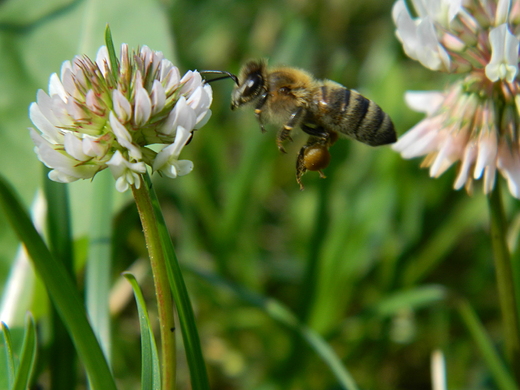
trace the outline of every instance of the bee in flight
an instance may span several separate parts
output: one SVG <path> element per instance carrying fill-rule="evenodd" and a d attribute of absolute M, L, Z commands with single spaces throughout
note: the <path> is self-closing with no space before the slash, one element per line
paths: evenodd
<path fill-rule="evenodd" d="M 222 78 L 231 77 L 237 85 L 232 93 L 231 109 L 235 109 L 245 104 L 254 103 L 256 117 L 263 132 L 265 123 L 269 122 L 281 126 L 277 136 L 277 144 L 280 151 L 285 152 L 283 144 L 287 140 L 292 140 L 290 135 L 293 129 L 299 126 L 309 137 L 306 144 L 300 149 L 296 164 L 296 180 L 303 190 L 301 178 L 306 171 L 318 171 L 321 177 L 325 177 L 322 170 L 327 167 L 330 161 L 329 149 L 342 134 L 372 146 L 389 144 L 396 141 L 396 133 L 391 119 L 377 104 L 358 93 L 330 80 L 317 80 L 305 70 L 289 67 L 276 67 L 268 70 L 266 60 L 251 60 L 242 67 L 238 78 L 228 72 L 212 71 L 208 72 L 226 74 Z"/>

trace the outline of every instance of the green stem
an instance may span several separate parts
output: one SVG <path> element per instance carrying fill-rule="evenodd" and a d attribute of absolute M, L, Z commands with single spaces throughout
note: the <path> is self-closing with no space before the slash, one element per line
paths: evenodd
<path fill-rule="evenodd" d="M 507 223 L 501 197 L 500 186 L 497 184 L 488 199 L 491 222 L 491 236 L 495 262 L 496 274 L 499 297 L 503 320 L 504 332 L 504 340 L 507 357 L 511 367 L 511 371 L 515 373 L 517 381 L 520 383 L 520 337 L 515 290 L 511 260 L 511 258 L 506 240 L 507 234 Z"/>
<path fill-rule="evenodd" d="M 143 183 L 138 190 L 132 185 L 132 189 L 135 201 L 137 205 L 149 253 L 156 294 L 160 327 L 161 343 L 162 385 L 162 390 L 172 390 L 176 388 L 176 368 L 175 329 L 173 305 L 173 301 L 168 278 L 165 255 L 161 243 L 160 234 L 154 212 L 153 206 L 147 186 Z"/>

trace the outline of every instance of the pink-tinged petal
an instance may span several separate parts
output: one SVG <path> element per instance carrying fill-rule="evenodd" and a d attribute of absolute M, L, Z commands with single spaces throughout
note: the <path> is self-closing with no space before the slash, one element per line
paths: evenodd
<path fill-rule="evenodd" d="M 100 159 L 104 158 L 108 150 L 108 145 L 100 143 L 97 139 L 87 135 L 83 137 L 82 143 L 83 153 L 90 157 L 96 157 Z"/>
<path fill-rule="evenodd" d="M 211 99 L 207 92 L 207 90 L 201 86 L 195 89 L 187 101 L 187 104 L 195 111 L 196 115 L 196 121 L 197 125 L 200 121 L 206 117 L 206 113 L 211 103 Z M 201 127 L 202 125 L 198 126 Z"/>
<path fill-rule="evenodd" d="M 468 128 L 457 129 L 457 128 L 446 130 L 446 136 L 444 140 L 435 160 L 430 168 L 430 177 L 438 177 L 443 173 L 455 162 L 462 159 L 464 155 L 466 146 L 468 142 L 469 136 Z"/>
<path fill-rule="evenodd" d="M 40 89 L 37 93 L 37 104 L 41 112 L 50 123 L 55 126 L 60 126 L 61 124 L 57 117 L 55 115 L 53 111 L 53 99 L 42 90 Z"/>
<path fill-rule="evenodd" d="M 497 6 L 495 14 L 495 26 L 498 26 L 502 24 L 507 23 L 509 18 L 508 19 L 510 9 L 511 7 L 511 0 L 498 0 Z"/>
<path fill-rule="evenodd" d="M 71 61 L 67 60 L 62 63 L 60 71 L 60 79 L 63 80 L 65 76 L 65 73 L 72 72 L 73 70 L 73 65 Z"/>
<path fill-rule="evenodd" d="M 62 64 L 61 75 L 61 81 L 66 94 L 73 97 L 77 97 L 77 89 L 74 81 L 72 69 L 70 61 L 66 61 Z"/>
<path fill-rule="evenodd" d="M 483 129 L 480 135 L 478 143 L 478 157 L 475 166 L 474 174 L 474 178 L 477 179 L 481 178 L 485 168 L 489 166 L 494 166 L 496 162 L 497 153 L 498 149 L 498 143 L 497 136 L 495 132 L 488 129 Z"/>
<path fill-rule="evenodd" d="M 165 90 L 163 86 L 160 81 L 154 79 L 152 90 L 150 96 L 152 104 L 152 114 L 155 114 L 159 112 L 164 108 L 166 101 L 166 95 Z"/>
<path fill-rule="evenodd" d="M 120 58 L 120 74 L 123 75 L 127 75 L 130 71 L 131 67 L 130 62 L 129 52 L 129 48 L 127 44 L 123 44 L 121 45 Z"/>
<path fill-rule="evenodd" d="M 64 183 L 64 184 L 73 182 L 79 180 L 80 178 L 66 174 L 57 170 L 53 170 L 48 173 L 48 178 L 53 181 L 60 183 Z"/>
<path fill-rule="evenodd" d="M 150 68 L 150 73 L 154 75 L 160 63 L 164 56 L 162 52 L 158 51 L 154 51 L 146 46 L 142 46 L 140 52 L 140 56 L 143 60 L 144 68 L 146 69 Z"/>
<path fill-rule="evenodd" d="M 160 80 L 161 80 L 164 86 L 166 94 L 170 94 L 171 93 L 179 86 L 180 82 L 180 73 L 177 67 L 172 66 L 164 76 L 161 76 Z"/>
<path fill-rule="evenodd" d="M 123 123 L 127 123 L 132 117 L 132 107 L 128 99 L 117 89 L 113 91 L 113 97 L 112 95 L 113 101 L 114 111 L 119 121 Z"/>
<path fill-rule="evenodd" d="M 179 82 L 184 85 L 182 85 L 180 92 L 182 95 L 189 96 L 196 88 L 200 86 L 203 82 L 202 78 L 198 72 L 194 71 L 188 71 Z"/>
<path fill-rule="evenodd" d="M 85 155 L 83 151 L 83 142 L 72 133 L 69 132 L 64 135 L 64 146 L 65 150 L 68 154 L 74 158 L 79 161 L 85 161 L 89 159 L 89 156 Z"/>
<path fill-rule="evenodd" d="M 417 32 L 417 27 L 410 15 L 403 0 L 399 0 L 393 7 L 393 13 L 394 21 L 397 27 L 396 34 L 399 40 L 402 42 L 405 53 L 412 59 L 418 59 L 417 54 L 417 50 L 419 43 Z"/>
<path fill-rule="evenodd" d="M 105 116 L 105 113 L 106 107 L 103 101 L 97 96 L 95 92 L 91 88 L 87 93 L 85 97 L 85 104 L 88 109 L 92 112 L 92 114 L 99 116 Z"/>
<path fill-rule="evenodd" d="M 477 156 L 477 151 L 478 147 L 474 141 L 470 141 L 464 150 L 464 154 L 462 158 L 462 163 L 460 167 L 459 173 L 454 184 L 454 188 L 457 190 L 461 188 L 465 185 L 467 181 L 470 176 L 469 172 L 474 163 Z"/>
<path fill-rule="evenodd" d="M 65 102 L 68 100 L 68 96 L 65 90 L 61 81 L 56 73 L 53 73 L 50 78 L 49 83 L 49 93 L 50 97 L 59 96 L 62 101 Z"/>
<path fill-rule="evenodd" d="M 416 48 L 418 60 L 426 67 L 433 70 L 442 70 L 440 69 L 449 70 L 450 68 L 450 58 L 446 51 L 439 42 L 433 22 L 429 17 L 425 17 L 420 23 L 417 28 L 419 43 L 418 47 Z"/>
<path fill-rule="evenodd" d="M 507 181 L 509 190 L 512 195 L 520 200 L 520 154 L 517 147 L 512 150 L 506 141 L 502 141 L 499 147 L 499 151 L 497 161 L 498 168 Z"/>
<path fill-rule="evenodd" d="M 141 180 L 141 174 L 146 173 L 146 168 L 144 162 L 131 163 L 125 159 L 119 151 L 116 151 L 112 157 L 107 163 L 112 174 L 116 180 L 116 189 L 120 192 L 126 191 L 130 185 L 135 185 L 136 188 L 140 188 Z"/>
<path fill-rule="evenodd" d="M 199 129 L 205 125 L 208 122 L 212 115 L 212 112 L 209 108 L 205 113 L 204 117 L 202 117 L 198 123 L 194 126 L 194 129 Z"/>
<path fill-rule="evenodd" d="M 108 50 L 106 46 L 102 46 L 98 51 L 96 57 L 96 61 L 95 61 L 98 67 L 101 71 L 104 77 L 105 76 L 106 77 L 110 72 L 110 62 L 109 57 Z"/>
<path fill-rule="evenodd" d="M 36 147 L 36 152 L 40 161 L 50 168 L 52 168 L 69 177 L 74 177 L 77 179 L 87 179 L 92 178 L 99 169 L 99 167 L 95 165 L 90 165 L 82 164 L 77 160 L 64 153 L 62 153 L 54 149 L 52 144 L 51 144 L 42 137 L 35 131 L 31 128 L 31 137 Z"/>
<path fill-rule="evenodd" d="M 493 164 L 489 165 L 485 168 L 484 175 L 484 181 L 483 190 L 485 194 L 488 194 L 493 190 L 495 182 L 496 174 L 496 165 L 494 161 Z"/>
<path fill-rule="evenodd" d="M 441 142 L 444 138 L 444 133 L 437 131 L 441 128 L 442 120 L 437 117 L 432 118 L 428 118 L 420 122 L 401 137 L 399 139 L 396 143 L 392 145 L 392 149 L 400 153 L 403 158 L 407 159 L 422 156 L 436 150 L 440 147 Z"/>
<path fill-rule="evenodd" d="M 426 113 L 427 115 L 431 115 L 436 112 L 441 105 L 445 98 L 444 93 L 437 91 L 405 91 L 405 101 L 409 107 L 415 111 L 420 112 Z"/>
<path fill-rule="evenodd" d="M 163 124 L 159 130 L 162 133 L 166 135 L 172 135 L 176 132 L 178 127 L 181 126 L 186 129 L 192 130 L 196 123 L 196 113 L 192 108 L 188 106 L 185 98 L 182 95 L 177 102 L 174 108 L 170 113 L 164 124 Z"/>
<path fill-rule="evenodd" d="M 42 112 L 38 104 L 32 103 L 29 109 L 29 115 L 32 122 L 44 135 L 49 141 L 55 144 L 63 143 L 63 136 L 60 130 L 52 124 Z"/>
<path fill-rule="evenodd" d="M 120 123 L 114 113 L 110 111 L 109 118 L 110 124 L 119 144 L 128 150 L 129 155 L 136 160 L 140 160 L 142 157 L 142 153 L 139 147 L 134 144 L 131 136 L 127 129 Z"/>
<path fill-rule="evenodd" d="M 52 111 L 61 126 L 65 127 L 72 126 L 74 123 L 72 116 L 68 113 L 68 104 L 61 99 L 58 95 L 51 95 L 52 103 Z"/>
<path fill-rule="evenodd" d="M 158 78 L 159 81 L 163 82 L 165 78 L 174 66 L 172 62 L 166 59 L 162 59 L 160 63 Z"/>
<path fill-rule="evenodd" d="M 189 173 L 193 170 L 193 162 L 189 160 L 179 160 L 176 162 L 177 174 L 179 176 L 183 176 Z"/>
<path fill-rule="evenodd" d="M 186 164 L 184 164 L 184 169 L 178 169 L 182 166 L 178 166 L 178 157 L 191 135 L 190 132 L 181 126 L 179 126 L 176 135 L 175 141 L 171 144 L 160 151 L 155 158 L 153 166 L 154 171 L 160 171 L 169 177 L 174 178 L 178 175 L 189 173 L 194 165 L 185 173 L 178 173 L 181 172 L 185 172 L 187 168 Z"/>
<path fill-rule="evenodd" d="M 460 159 L 463 154 L 462 149 L 464 145 L 463 145 L 461 141 L 454 138 L 447 138 L 444 142 L 430 168 L 430 176 L 436 178 L 443 174 L 452 164 Z"/>
<path fill-rule="evenodd" d="M 152 111 L 152 102 L 149 96 L 147 91 L 143 88 L 141 75 L 138 70 L 137 74 L 135 86 L 135 101 L 134 122 L 137 127 L 141 126 L 145 124 L 149 119 L 151 115 Z"/>

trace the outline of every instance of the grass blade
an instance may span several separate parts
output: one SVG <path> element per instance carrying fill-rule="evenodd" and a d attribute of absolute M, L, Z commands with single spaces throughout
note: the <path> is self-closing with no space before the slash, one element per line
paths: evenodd
<path fill-rule="evenodd" d="M 477 345 L 497 385 L 498 389 L 503 390 L 519 390 L 511 375 L 508 371 L 504 363 L 500 358 L 486 332 L 482 324 L 479 320 L 475 312 L 467 301 L 463 300 L 457 305 L 458 311 Z"/>
<path fill-rule="evenodd" d="M 140 288 L 136 279 L 131 273 L 125 272 L 123 274 L 130 283 L 133 289 L 136 300 L 139 316 L 141 340 L 141 345 L 142 349 L 141 354 L 142 361 L 141 362 L 142 371 L 141 380 L 141 390 L 160 390 L 161 386 L 160 373 L 160 368 L 159 359 L 154 336 L 151 326 L 145 301 Z"/>
<path fill-rule="evenodd" d="M 7 382 L 3 384 L 8 388 L 11 389 L 13 385 L 15 376 L 15 366 L 13 354 L 11 337 L 10 332 L 7 326 L 2 321 L 1 326 L 1 332 L 3 340 L 2 344 L 4 344 L 5 357 L 6 365 L 1 369 L 0 373 L 4 374 L 0 376 L 0 380 L 1 379 Z"/>
<path fill-rule="evenodd" d="M 116 390 L 115 383 L 103 354 L 86 316 L 83 303 L 76 288 L 64 266 L 52 255 L 33 225 L 28 215 L 15 195 L 13 190 L 0 175 L 0 203 L 11 225 L 20 239 L 24 244 L 36 270 L 42 280 L 62 319 L 70 334 L 79 356 L 84 364 L 92 386 L 96 390 Z"/>
<path fill-rule="evenodd" d="M 50 170 L 45 168 L 44 190 L 47 207 L 46 219 L 49 244 L 52 253 L 59 262 L 63 264 L 70 276 L 74 281 L 73 262 L 73 250 L 68 192 L 67 186 L 48 180 L 47 175 Z M 52 327 L 52 341 L 49 352 L 51 361 L 49 365 L 50 375 L 50 389 L 55 390 L 69 390 L 76 382 L 76 362 L 77 358 L 72 341 L 54 305 L 50 312 Z"/>
<path fill-rule="evenodd" d="M 279 302 L 273 299 L 269 299 L 246 290 L 228 282 L 216 275 L 193 269 L 190 270 L 210 283 L 217 286 L 223 287 L 230 291 L 241 299 L 251 304 L 260 308 L 276 321 L 295 332 L 311 347 L 329 368 L 336 378 L 343 389 L 350 390 L 357 390 L 358 387 L 350 373 L 345 367 L 335 352 L 323 338 L 313 330 L 304 324 L 287 308 Z"/>
<path fill-rule="evenodd" d="M 109 299 L 110 293 L 112 260 L 111 253 L 113 186 L 113 178 L 108 170 L 96 175 L 96 180 L 92 182 L 94 201 L 92 205 L 91 225 L 89 231 L 88 259 L 86 264 L 85 281 L 85 295 L 86 305 L 91 325 L 100 343 L 107 360 L 110 362 L 111 339 L 110 335 L 111 323 L 109 308 Z"/>
<path fill-rule="evenodd" d="M 26 318 L 25 331 L 22 347 L 20 362 L 12 390 L 25 390 L 28 388 L 34 366 L 36 355 L 36 332 L 34 318 L 29 313 Z"/>

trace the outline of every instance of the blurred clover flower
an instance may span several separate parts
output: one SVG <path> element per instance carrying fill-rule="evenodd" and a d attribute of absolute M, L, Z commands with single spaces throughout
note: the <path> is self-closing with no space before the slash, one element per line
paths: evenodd
<path fill-rule="evenodd" d="M 426 117 L 399 139 L 393 148 L 405 158 L 426 156 L 422 166 L 429 167 L 431 177 L 438 177 L 454 163 L 460 161 L 458 174 L 454 184 L 455 190 L 465 186 L 468 192 L 472 190 L 473 180 L 483 178 L 483 188 L 486 195 L 493 189 L 497 170 L 506 178 L 510 193 L 520 199 L 520 135 L 518 127 L 520 123 L 520 86 L 518 78 L 520 22 L 520 0 L 411 0 L 417 16 L 413 18 L 404 0 L 399 0 L 394 5 L 392 13 L 397 29 L 396 34 L 408 56 L 432 70 L 461 74 L 461 78 L 441 92 L 408 92 L 405 99 L 412 109 L 426 113 Z"/>
<path fill-rule="evenodd" d="M 85 56 L 63 63 L 60 77 L 56 74 L 51 75 L 48 94 L 39 89 L 36 102 L 30 105 L 30 118 L 38 130 L 30 129 L 39 159 L 52 170 L 49 174 L 50 179 L 64 183 L 91 178 L 100 171 L 108 167 L 116 180 L 116 188 L 123 193 L 133 184 L 139 189 L 142 174 L 146 172 L 146 164 L 163 174 L 172 178 L 189 173 L 193 167 L 192 161 L 178 159 L 180 152 L 190 138 L 193 130 L 204 126 L 211 114 L 212 91 L 209 84 L 204 83 L 199 73 L 189 71 L 181 78 L 178 69 L 159 52 L 155 52 L 145 46 L 130 54 L 127 44 L 123 44 L 117 69 L 112 69 L 106 47 L 100 48 L 95 62 Z M 158 152 L 152 150 L 149 145 L 164 145 Z"/>

